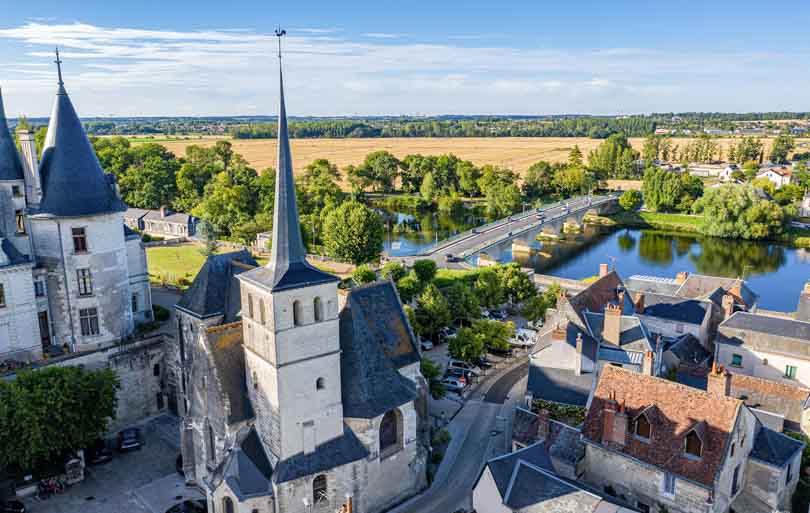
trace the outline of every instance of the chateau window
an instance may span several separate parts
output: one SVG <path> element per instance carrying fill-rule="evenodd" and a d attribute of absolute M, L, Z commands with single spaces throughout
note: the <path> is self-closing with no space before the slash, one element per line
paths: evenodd
<path fill-rule="evenodd" d="M 253 300 L 252 294 L 248 294 L 247 298 L 248 306 L 248 316 L 250 319 L 254 319 Z"/>
<path fill-rule="evenodd" d="M 323 306 L 320 298 L 316 297 L 313 302 L 314 312 L 314 317 L 316 322 L 319 322 L 323 320 Z"/>
<path fill-rule="evenodd" d="M 206 449 L 207 457 L 210 462 L 213 462 L 215 458 L 214 452 L 215 444 L 214 433 L 210 423 L 208 423 L 207 430 L 207 445 Z"/>
<path fill-rule="evenodd" d="M 6 302 L 4 286 L 3 284 L 0 284 L 0 308 L 2 308 L 6 307 Z"/>
<path fill-rule="evenodd" d="M 302 306 L 300 301 L 297 300 L 293 302 L 293 317 L 294 325 L 299 326 L 303 325 L 303 315 Z"/>
<path fill-rule="evenodd" d="M 21 197 L 22 195 L 20 186 L 16 185 L 13 185 L 12 188 L 12 195 L 15 197 Z"/>
<path fill-rule="evenodd" d="M 88 251 L 86 232 L 85 228 L 81 227 L 82 228 L 72 228 L 72 234 L 74 249 L 74 253 L 84 253 Z"/>
<path fill-rule="evenodd" d="M 79 293 L 80 296 L 88 296 L 93 294 L 93 290 L 91 274 L 89 268 L 85 268 L 81 269 L 77 269 L 77 277 Z"/>
<path fill-rule="evenodd" d="M 743 358 L 742 355 L 738 354 L 733 354 L 732 357 L 731 366 L 738 367 L 742 367 Z"/>
<path fill-rule="evenodd" d="M 321 474 L 314 478 L 313 483 L 313 503 L 316 505 L 328 503 L 328 495 L 327 480 L 326 475 Z"/>
<path fill-rule="evenodd" d="M 325 378 L 321 377 L 318 377 L 316 381 L 316 390 L 321 390 L 325 388 Z"/>
<path fill-rule="evenodd" d="M 669 494 L 674 494 L 675 490 L 675 476 L 671 474 L 667 473 L 664 475 L 663 484 L 662 488 L 664 493 Z"/>
<path fill-rule="evenodd" d="M 153 376 L 157 377 L 160 376 L 160 364 L 154 364 L 153 369 Z"/>
<path fill-rule="evenodd" d="M 15 210 L 16 230 L 16 234 L 26 234 L 25 221 L 23 210 Z"/>
<path fill-rule="evenodd" d="M 224 513 L 234 513 L 234 507 L 233 502 L 229 497 L 225 497 L 223 500 L 223 507 Z"/>
<path fill-rule="evenodd" d="M 137 293 L 133 294 L 132 293 L 131 304 L 132 308 L 132 312 L 134 313 L 138 311 L 138 297 Z"/>
<path fill-rule="evenodd" d="M 36 297 L 41 297 L 45 295 L 45 286 L 43 281 L 39 280 L 38 280 L 34 282 L 35 294 Z"/>
<path fill-rule="evenodd" d="M 381 422 L 379 431 L 380 459 L 389 456 L 397 451 L 400 446 L 400 430 L 401 418 L 397 410 L 391 410 L 384 415 Z"/>
<path fill-rule="evenodd" d="M 786 367 L 785 373 L 785 377 L 789 379 L 794 379 L 796 378 L 797 368 L 796 366 L 788 365 Z"/>
<path fill-rule="evenodd" d="M 265 305 L 263 299 L 259 299 L 259 310 L 260 320 L 262 325 L 266 325 L 266 320 Z"/>
<path fill-rule="evenodd" d="M 79 312 L 81 333 L 84 336 L 100 335 L 97 308 L 87 308 L 85 309 L 80 309 Z"/>
<path fill-rule="evenodd" d="M 690 431 L 687 435 L 685 441 L 685 445 L 684 450 L 687 455 L 696 457 L 700 458 L 702 454 L 702 442 L 699 437 L 695 431 Z"/>
<path fill-rule="evenodd" d="M 790 465 L 789 464 L 787 468 L 785 485 L 787 487 L 792 479 L 792 466 Z"/>
<path fill-rule="evenodd" d="M 651 426 L 646 416 L 641 414 L 636 421 L 635 430 L 636 436 L 647 440 L 651 439 Z"/>

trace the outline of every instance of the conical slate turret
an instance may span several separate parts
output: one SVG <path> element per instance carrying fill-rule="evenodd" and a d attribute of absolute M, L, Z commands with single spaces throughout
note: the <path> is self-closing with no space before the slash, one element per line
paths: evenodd
<path fill-rule="evenodd" d="M 24 177 L 22 164 L 13 139 L 9 131 L 4 108 L 2 94 L 2 90 L 0 90 L 0 181 L 9 180 L 23 180 Z"/>

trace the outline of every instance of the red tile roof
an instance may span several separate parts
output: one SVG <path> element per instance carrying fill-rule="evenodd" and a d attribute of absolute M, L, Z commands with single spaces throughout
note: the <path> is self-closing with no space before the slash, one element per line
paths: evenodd
<path fill-rule="evenodd" d="M 733 429 L 742 402 L 733 398 L 715 395 L 663 379 L 647 376 L 607 365 L 603 370 L 596 388 L 583 428 L 585 438 L 597 444 L 606 445 L 613 449 L 677 475 L 707 486 L 712 486 L 715 478 L 723 463 L 729 436 Z M 625 445 L 609 444 L 602 443 L 604 409 L 612 394 L 617 402 L 624 405 L 631 423 Z M 632 435 L 632 421 L 644 410 L 652 406 L 656 407 L 648 418 L 652 426 L 651 441 L 645 442 Z M 702 457 L 697 460 L 685 457 L 683 452 L 686 435 L 695 428 L 703 443 Z"/>

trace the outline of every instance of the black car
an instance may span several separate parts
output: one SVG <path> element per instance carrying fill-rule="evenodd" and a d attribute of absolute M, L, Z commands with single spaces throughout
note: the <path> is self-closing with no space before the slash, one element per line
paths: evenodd
<path fill-rule="evenodd" d="M 482 356 L 476 359 L 474 359 L 472 363 L 473 363 L 480 368 L 482 368 L 487 369 L 492 367 L 492 364 L 489 360 Z"/>
<path fill-rule="evenodd" d="M 26 513 L 27 509 L 23 503 L 17 500 L 9 500 L 0 502 L 0 513 Z"/>
<path fill-rule="evenodd" d="M 118 449 L 122 452 L 134 450 L 140 450 L 142 445 L 140 434 L 140 429 L 136 428 L 127 428 L 118 433 Z"/>

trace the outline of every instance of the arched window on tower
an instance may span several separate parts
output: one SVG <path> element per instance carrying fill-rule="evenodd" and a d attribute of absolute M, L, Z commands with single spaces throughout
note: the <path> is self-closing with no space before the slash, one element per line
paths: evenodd
<path fill-rule="evenodd" d="M 259 299 L 259 309 L 260 321 L 262 325 L 266 325 L 266 320 L 265 305 L 263 299 Z"/>
<path fill-rule="evenodd" d="M 299 326 L 303 324 L 303 312 L 301 303 L 298 299 L 293 302 L 293 315 L 294 325 Z"/>
<path fill-rule="evenodd" d="M 230 497 L 225 497 L 223 500 L 223 507 L 224 513 L 234 513 L 234 507 L 233 502 Z"/>
<path fill-rule="evenodd" d="M 386 413 L 381 420 L 379 431 L 379 436 L 380 458 L 385 458 L 397 452 L 401 448 L 402 436 L 402 420 L 400 412 L 395 409 Z"/>
<path fill-rule="evenodd" d="M 316 297 L 313 302 L 314 312 L 314 318 L 317 323 L 323 320 L 323 305 L 320 297 Z"/>
<path fill-rule="evenodd" d="M 325 378 L 321 377 L 318 377 L 316 381 L 316 390 L 321 390 L 325 388 Z"/>
<path fill-rule="evenodd" d="M 327 480 L 326 475 L 322 474 L 315 477 L 313 481 L 313 504 L 315 505 L 324 504 L 328 503 L 328 495 Z"/>
<path fill-rule="evenodd" d="M 247 298 L 248 306 L 248 318 L 253 319 L 254 319 L 253 302 L 253 298 L 251 294 L 248 294 Z"/>

